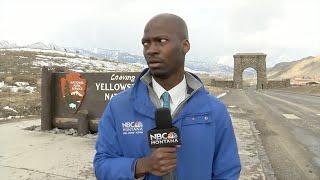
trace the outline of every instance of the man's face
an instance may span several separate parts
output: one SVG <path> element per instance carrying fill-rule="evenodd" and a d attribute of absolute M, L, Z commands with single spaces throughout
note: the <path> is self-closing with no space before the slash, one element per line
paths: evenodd
<path fill-rule="evenodd" d="M 142 40 L 143 48 L 144 46 L 143 52 L 149 68 L 151 73 L 154 77 L 162 79 L 166 79 L 177 74 L 178 71 L 184 71 L 184 58 L 185 54 L 183 50 L 183 40 L 180 39 L 175 29 L 174 30 L 175 26 L 169 24 L 165 24 L 157 22 L 151 22 L 146 26 Z"/>

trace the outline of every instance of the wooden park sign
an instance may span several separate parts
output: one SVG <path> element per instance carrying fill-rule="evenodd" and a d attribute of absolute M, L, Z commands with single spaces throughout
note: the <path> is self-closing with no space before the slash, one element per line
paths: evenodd
<path fill-rule="evenodd" d="M 78 133 L 85 134 L 89 131 L 97 131 L 97 126 L 100 118 L 109 100 L 118 93 L 131 87 L 134 83 L 139 73 L 137 72 L 116 72 L 94 73 L 62 72 L 51 71 L 44 67 L 42 68 L 41 91 L 41 130 L 49 130 L 56 127 L 61 128 L 73 128 L 78 129 Z"/>

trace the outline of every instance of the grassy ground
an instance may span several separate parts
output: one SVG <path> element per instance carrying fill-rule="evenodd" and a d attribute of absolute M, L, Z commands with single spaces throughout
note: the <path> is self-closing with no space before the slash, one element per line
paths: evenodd
<path fill-rule="evenodd" d="M 227 91 L 227 89 L 219 87 L 207 86 L 204 87 L 208 90 L 208 91 L 214 93 L 212 94 L 216 96 L 223 93 Z"/>
<path fill-rule="evenodd" d="M 316 94 L 320 95 L 320 85 L 315 85 L 317 86 L 301 86 L 295 87 L 285 88 L 279 89 L 281 90 L 293 92 L 304 93 L 312 94 Z"/>
<path fill-rule="evenodd" d="M 40 106 L 41 108 L 40 99 L 40 94 L 41 93 L 37 92 L 31 94 L 29 93 L 17 92 L 19 93 L 4 92 L 0 92 L 0 118 L 2 118 L 12 116 L 21 116 L 36 115 L 40 115 Z M 7 106 L 15 110 L 16 111 L 10 110 L 8 110 L 2 109 Z"/>
<path fill-rule="evenodd" d="M 21 51 L 17 52 L 13 51 L 0 51 L 0 82 L 4 81 L 6 85 L 12 85 L 16 82 L 20 81 L 24 82 L 28 82 L 31 86 L 36 87 L 35 92 L 31 93 L 27 91 L 20 91 L 16 93 L 10 92 L 10 88 L 2 88 L 2 92 L 0 92 L 0 118 L 6 118 L 10 116 L 21 116 L 36 115 L 40 115 L 40 92 L 39 83 L 41 76 L 41 71 L 40 67 L 36 67 L 32 66 L 32 62 L 36 59 L 36 55 L 44 55 L 43 53 L 37 52 L 33 52 Z M 3 109 L 7 106 L 15 110 L 16 111 Z M 58 56 L 58 54 L 49 54 L 52 56 Z"/>
<path fill-rule="evenodd" d="M 216 96 L 227 91 L 227 89 L 226 88 L 216 87 L 211 86 L 211 79 L 212 79 L 214 78 L 207 75 L 198 75 L 203 83 L 205 87 L 208 91 L 212 93 Z"/>
<path fill-rule="evenodd" d="M 38 68 L 32 67 L 32 62 L 36 57 L 36 53 L 32 52 L 19 52 L 5 51 L 1 51 L 1 53 L 5 53 L 5 55 L 1 55 L 0 58 L 0 72 L 2 72 L 0 75 L 0 81 L 5 81 L 10 85 L 11 85 L 15 82 L 20 81 L 27 82 L 31 85 L 35 85 L 37 84 L 37 80 L 40 79 L 41 72 L 40 68 Z"/>

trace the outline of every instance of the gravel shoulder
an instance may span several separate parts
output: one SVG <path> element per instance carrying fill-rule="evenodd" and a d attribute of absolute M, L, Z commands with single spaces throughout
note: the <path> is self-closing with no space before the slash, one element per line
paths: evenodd
<path fill-rule="evenodd" d="M 92 163 L 94 152 L 95 137 L 90 138 L 69 136 L 64 134 L 56 134 L 48 132 L 44 132 L 25 130 L 26 127 L 40 126 L 40 119 L 32 120 L 0 124 L 0 142 L 1 146 L 0 151 L 0 179 L 83 179 L 95 179 L 92 168 Z"/>

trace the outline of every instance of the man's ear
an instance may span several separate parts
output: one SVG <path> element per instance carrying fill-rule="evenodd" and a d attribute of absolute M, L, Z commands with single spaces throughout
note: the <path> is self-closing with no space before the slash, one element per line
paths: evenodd
<path fill-rule="evenodd" d="M 184 39 L 182 43 L 183 49 L 184 54 L 186 54 L 190 49 L 190 45 L 189 40 L 185 39 L 185 41 Z"/>

